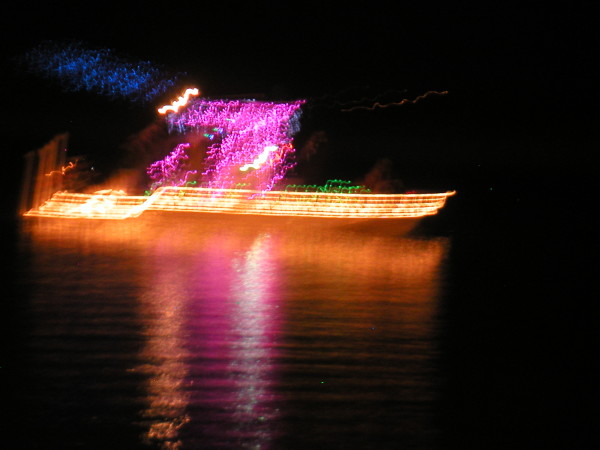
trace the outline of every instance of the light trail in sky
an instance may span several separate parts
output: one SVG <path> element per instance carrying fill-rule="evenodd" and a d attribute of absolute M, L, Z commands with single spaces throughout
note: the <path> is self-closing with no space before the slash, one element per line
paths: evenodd
<path fill-rule="evenodd" d="M 376 102 L 369 106 L 355 106 L 348 108 L 344 108 L 340 110 L 343 112 L 350 112 L 358 110 L 372 110 L 391 107 L 394 106 L 399 106 L 410 103 L 414 104 L 432 95 L 447 95 L 449 91 L 429 91 L 425 93 L 420 95 L 413 99 L 404 99 L 398 102 L 392 102 L 386 103 Z"/>

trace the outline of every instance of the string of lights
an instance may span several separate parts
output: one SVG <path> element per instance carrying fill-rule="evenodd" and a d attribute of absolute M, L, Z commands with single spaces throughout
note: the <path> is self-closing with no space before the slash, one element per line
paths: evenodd
<path fill-rule="evenodd" d="M 151 196 L 130 196 L 121 191 L 108 190 L 93 194 L 58 192 L 40 208 L 28 211 L 25 216 L 68 218 L 107 219 L 125 219 L 140 216 L 146 211 L 234 214 L 239 215 L 274 216 L 352 219 L 384 219 L 417 218 L 436 214 L 454 192 L 419 194 L 375 194 L 316 192 L 270 191 L 266 192 L 246 189 L 224 189 L 178 186 L 159 187 Z"/>

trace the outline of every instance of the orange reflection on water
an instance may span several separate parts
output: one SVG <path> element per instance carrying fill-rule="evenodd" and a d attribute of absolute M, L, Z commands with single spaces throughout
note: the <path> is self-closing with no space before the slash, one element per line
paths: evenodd
<path fill-rule="evenodd" d="M 411 342 L 417 342 L 419 337 L 427 338 L 421 342 L 431 342 L 430 337 L 434 329 L 440 286 L 443 281 L 442 263 L 447 253 L 449 243 L 447 238 L 424 239 L 404 238 L 363 234 L 321 232 L 309 237 L 298 235 L 282 241 L 278 249 L 279 256 L 292 269 L 287 272 L 287 285 L 285 290 L 292 304 L 302 303 L 306 306 L 295 310 L 297 320 L 292 323 L 298 327 L 298 333 L 334 333 L 355 338 L 357 333 L 368 336 L 375 328 L 378 333 L 398 332 L 411 337 Z M 325 317 L 332 322 L 320 320 Z"/>
<path fill-rule="evenodd" d="M 414 402 L 426 399 L 431 392 L 419 385 L 426 376 L 401 378 L 406 367 L 430 360 L 437 350 L 435 338 L 439 290 L 443 280 L 442 263 L 449 247 L 447 238 L 397 238 L 368 233 L 336 232 L 314 227 L 295 228 L 251 227 L 247 221 L 164 221 L 157 217 L 143 221 L 77 221 L 29 222 L 33 237 L 39 244 L 77 241 L 87 252 L 108 248 L 117 249 L 145 275 L 131 280 L 139 290 L 137 309 L 145 342 L 139 356 L 142 363 L 133 370 L 146 376 L 143 411 L 139 413 L 145 429 L 144 441 L 167 448 L 258 448 L 276 444 L 289 411 L 286 402 L 296 395 L 309 395 L 335 406 L 340 392 L 351 391 L 362 405 L 388 401 L 377 387 L 380 382 L 413 387 Z M 341 391 L 321 389 L 315 393 L 313 381 L 331 382 L 323 374 L 333 378 Z M 364 429 L 381 429 L 376 416 L 365 415 L 361 422 Z M 359 383 L 363 388 L 355 392 L 353 383 Z M 317 425 L 314 433 L 327 433 Z"/>
<path fill-rule="evenodd" d="M 185 380 L 188 373 L 187 361 L 189 354 L 185 346 L 185 314 L 183 310 L 186 302 L 185 292 L 177 288 L 185 285 L 185 281 L 178 278 L 178 271 L 163 271 L 156 273 L 157 278 L 153 278 L 152 289 L 141 293 L 140 301 L 143 306 L 143 323 L 147 325 L 145 346 L 140 355 L 141 359 L 147 362 L 135 370 L 148 376 L 146 397 L 148 405 L 141 415 L 148 424 L 146 442 L 156 442 L 162 443 L 162 448 L 178 448 L 182 445 L 178 436 L 180 428 L 190 421 L 187 411 L 189 401 L 185 386 Z"/>

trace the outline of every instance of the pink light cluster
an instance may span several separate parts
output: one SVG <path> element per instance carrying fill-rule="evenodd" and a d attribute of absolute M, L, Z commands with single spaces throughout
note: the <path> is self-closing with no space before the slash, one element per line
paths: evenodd
<path fill-rule="evenodd" d="M 176 130 L 180 132 L 194 131 L 202 134 L 211 140 L 206 156 L 203 177 L 203 181 L 208 187 L 229 189 L 241 185 L 253 190 L 270 191 L 294 164 L 290 159 L 294 151 L 292 143 L 294 134 L 298 132 L 302 100 L 285 103 L 264 102 L 248 100 L 218 100 L 196 99 L 182 112 L 168 115 L 167 120 L 171 131 Z M 262 163 L 259 165 L 254 162 L 260 159 Z"/>
<path fill-rule="evenodd" d="M 188 143 L 182 143 L 175 147 L 173 151 L 162 160 L 156 161 L 149 166 L 146 171 L 153 182 L 150 188 L 150 193 L 161 186 L 184 186 L 187 182 L 190 176 L 196 174 L 196 170 L 187 170 L 188 156 L 185 151 L 191 145 Z"/>

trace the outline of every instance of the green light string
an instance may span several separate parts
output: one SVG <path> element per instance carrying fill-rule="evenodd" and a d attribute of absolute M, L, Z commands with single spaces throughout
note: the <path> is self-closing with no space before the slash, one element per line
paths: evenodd
<path fill-rule="evenodd" d="M 371 193 L 371 190 L 362 185 L 351 186 L 351 181 L 339 180 L 327 180 L 326 185 L 300 185 L 294 184 L 286 186 L 285 191 L 300 192 L 334 193 L 362 194 L 367 193 Z"/>

